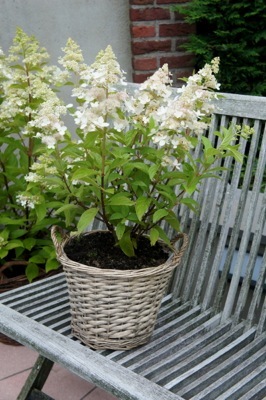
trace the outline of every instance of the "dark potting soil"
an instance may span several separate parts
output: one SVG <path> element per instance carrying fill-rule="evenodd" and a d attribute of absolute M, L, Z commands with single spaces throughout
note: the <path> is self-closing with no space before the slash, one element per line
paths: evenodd
<path fill-rule="evenodd" d="M 96 232 L 92 234 L 87 234 L 72 238 L 65 246 L 64 250 L 69 259 L 87 265 L 104 269 L 112 269 L 127 270 L 148 268 L 157 266 L 164 263 L 169 258 L 169 253 L 158 243 L 151 247 L 149 239 L 141 237 L 138 242 L 138 246 L 135 252 L 136 256 L 132 257 L 126 256 L 119 247 L 115 245 L 115 240 L 110 232 Z"/>

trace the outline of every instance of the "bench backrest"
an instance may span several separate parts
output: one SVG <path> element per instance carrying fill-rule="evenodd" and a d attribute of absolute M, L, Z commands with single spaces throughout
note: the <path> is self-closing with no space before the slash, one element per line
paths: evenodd
<path fill-rule="evenodd" d="M 170 290 L 175 298 L 180 298 L 184 302 L 190 302 L 192 307 L 200 303 L 203 311 L 212 306 L 214 313 L 222 311 L 222 321 L 230 317 L 234 318 L 235 322 L 244 317 L 252 324 L 260 320 L 261 331 L 265 325 L 266 313 L 266 305 L 264 285 L 266 271 L 266 195 L 265 191 L 266 183 L 266 97 L 229 94 L 224 93 L 220 99 L 215 102 L 216 108 L 208 134 L 209 139 L 213 142 L 218 139 L 213 133 L 233 123 L 253 126 L 255 131 L 250 141 L 240 140 L 240 151 L 245 154 L 245 159 L 243 164 L 233 162 L 232 158 L 227 158 L 224 165 L 228 169 L 221 174 L 220 179 L 210 178 L 203 183 L 203 188 L 194 196 L 200 205 L 201 213 L 194 214 L 182 206 L 175 211 L 180 215 L 181 229 L 189 234 L 189 246 L 180 266 L 174 275 Z M 166 224 L 162 226 L 170 239 L 174 233 L 170 227 Z M 101 223 L 96 222 L 90 229 L 104 228 Z M 129 90 L 135 90 L 138 84 L 129 84 Z"/>
<path fill-rule="evenodd" d="M 215 313 L 222 309 L 222 320 L 232 317 L 236 322 L 241 318 L 246 318 L 251 325 L 256 317 L 262 331 L 265 327 L 266 309 L 265 292 L 264 288 L 266 264 L 266 220 L 266 131 L 265 127 L 266 111 L 266 98 L 251 96 L 224 94 L 224 98 L 218 100 L 216 109 L 209 132 L 209 139 L 215 140 L 213 132 L 234 123 L 254 126 L 255 132 L 249 141 L 240 140 L 240 149 L 245 155 L 244 164 L 234 163 L 231 158 L 226 159 L 224 166 L 229 168 L 221 174 L 221 180 L 211 178 L 204 182 L 204 190 L 195 195 L 201 206 L 201 215 L 193 215 L 182 207 L 178 210 L 183 230 L 188 232 L 190 240 L 189 248 L 175 277 L 172 289 L 176 297 L 181 297 L 183 301 L 190 301 L 192 305 L 202 304 L 203 310 L 212 306 Z M 260 313 L 255 312 L 260 308 Z"/>

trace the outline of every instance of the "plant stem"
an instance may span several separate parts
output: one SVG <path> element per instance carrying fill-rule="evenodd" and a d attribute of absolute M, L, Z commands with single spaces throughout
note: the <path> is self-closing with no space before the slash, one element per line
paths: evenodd
<path fill-rule="evenodd" d="M 13 200 L 13 198 L 11 194 L 10 193 L 9 188 L 8 181 L 6 177 L 6 169 L 4 164 L 1 159 L 0 161 L 0 165 L 2 169 L 3 173 L 4 186 L 5 186 L 9 200 L 12 205 L 16 204 L 15 203 Z M 12 209 L 16 216 L 17 215 L 18 215 L 15 209 L 16 208 L 12 208 Z"/>

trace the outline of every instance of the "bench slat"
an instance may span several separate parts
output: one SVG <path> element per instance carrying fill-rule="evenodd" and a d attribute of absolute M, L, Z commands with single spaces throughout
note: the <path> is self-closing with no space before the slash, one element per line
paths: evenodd
<path fill-rule="evenodd" d="M 180 396 L 170 393 L 166 390 L 131 371 L 127 370 L 110 360 L 106 362 L 101 355 L 58 333 L 44 326 L 40 326 L 37 322 L 3 305 L 1 307 L 1 319 L 0 328 L 4 333 L 13 337 L 21 343 L 33 349 L 50 360 L 58 363 L 83 379 L 88 380 L 108 391 L 115 396 L 120 397 L 126 400 L 152 400 L 156 399 L 165 400 L 183 400 Z"/>

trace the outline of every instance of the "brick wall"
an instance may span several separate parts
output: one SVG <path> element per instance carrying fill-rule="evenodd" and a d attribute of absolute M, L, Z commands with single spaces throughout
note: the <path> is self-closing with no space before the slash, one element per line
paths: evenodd
<path fill-rule="evenodd" d="M 180 85 L 178 78 L 186 77 L 192 74 L 194 63 L 194 59 L 192 55 L 185 52 L 180 46 L 187 40 L 188 34 L 194 32 L 194 26 L 187 24 L 179 13 L 170 11 L 170 5 L 185 3 L 190 0 L 130 0 L 130 12 L 131 30 L 132 52 L 133 81 L 138 83 L 142 82 L 155 71 L 165 63 L 168 63 L 170 69 L 173 74 L 174 85 Z"/>

